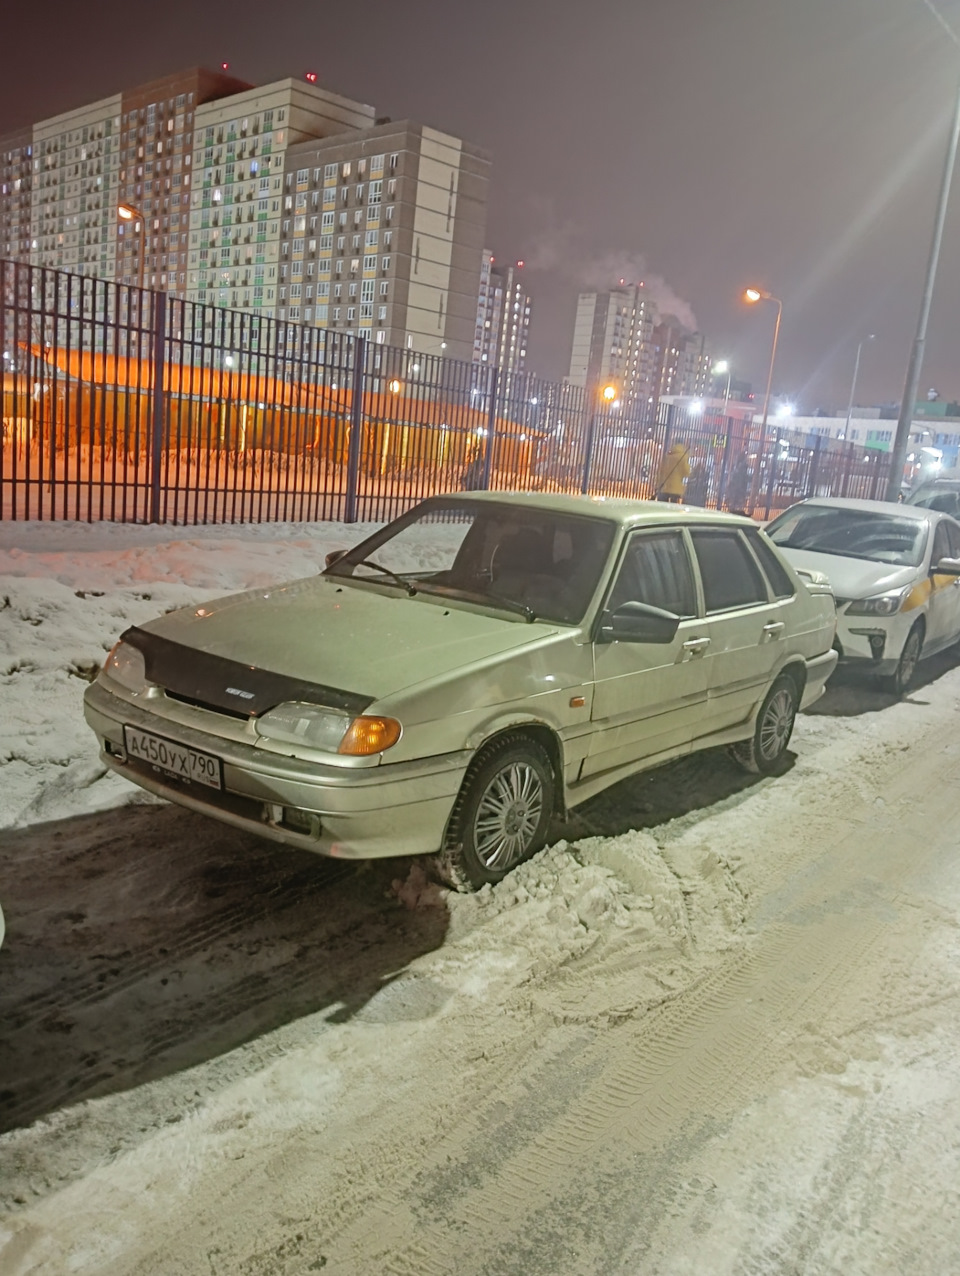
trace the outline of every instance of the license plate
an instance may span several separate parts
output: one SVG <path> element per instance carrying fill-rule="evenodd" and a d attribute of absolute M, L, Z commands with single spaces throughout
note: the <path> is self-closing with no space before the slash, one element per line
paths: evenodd
<path fill-rule="evenodd" d="M 222 789 L 222 764 L 219 758 L 131 726 L 124 725 L 124 743 L 129 758 L 144 762 L 170 775 L 189 782 L 197 782 L 218 790 Z"/>

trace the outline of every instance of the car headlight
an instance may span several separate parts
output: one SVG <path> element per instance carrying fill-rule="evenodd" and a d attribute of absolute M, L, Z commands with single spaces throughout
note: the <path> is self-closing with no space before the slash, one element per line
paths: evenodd
<path fill-rule="evenodd" d="M 141 651 L 127 642 L 119 641 L 114 646 L 108 656 L 103 668 L 104 675 L 132 692 L 141 692 L 146 685 L 145 661 Z"/>
<path fill-rule="evenodd" d="M 401 738 L 401 724 L 394 719 L 363 715 L 354 718 L 337 710 L 302 702 L 286 702 L 277 706 L 255 721 L 255 729 L 261 737 L 283 742 L 304 745 L 318 750 L 352 756 L 369 756 L 389 748 Z"/>
<path fill-rule="evenodd" d="M 899 590 L 872 597 L 853 601 L 847 608 L 847 615 L 868 615 L 887 616 L 895 614 L 899 610 L 910 591 L 912 587 L 908 586 Z"/>

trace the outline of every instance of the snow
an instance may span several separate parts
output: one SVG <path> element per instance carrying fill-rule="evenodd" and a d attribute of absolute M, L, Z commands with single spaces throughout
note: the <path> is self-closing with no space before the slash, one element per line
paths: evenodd
<path fill-rule="evenodd" d="M 181 1272 L 212 1271 L 374 1271 L 550 1272 L 927 1271 L 956 1269 L 960 1070 L 954 1016 L 960 876 L 948 855 L 960 672 L 945 660 L 904 704 L 839 686 L 827 711 L 798 720 L 793 769 L 773 781 L 742 777 L 717 757 L 695 757 L 593 799 L 545 850 L 498 885 L 464 897 L 439 888 L 418 861 L 398 860 L 322 884 L 319 867 L 164 805 L 104 770 L 81 712 L 82 691 L 123 629 L 171 608 L 314 573 L 329 550 L 350 545 L 372 529 L 331 523 L 189 528 L 0 523 L 0 826 L 8 843 L 0 889 L 9 927 L 0 972 L 19 959 L 25 1006 L 54 997 L 46 1030 L 17 1046 L 22 1073 L 56 1065 L 59 1034 L 97 1041 L 95 979 L 101 979 L 118 1044 L 98 1088 L 64 1076 L 64 1094 L 0 1136 L 0 1269 L 7 1273 Z M 335 953 L 346 974 L 330 993 L 273 1018 L 252 995 L 262 983 L 293 999 L 296 972 L 318 943 L 324 960 L 306 968 L 322 984 Z M 607 1194 L 610 1234 L 597 1238 L 577 1192 Z M 179 917 L 195 916 L 209 928 L 165 957 Z M 549 1221 L 574 1247 L 552 1258 L 548 1239 L 532 1240 Z M 428 540 L 410 546 L 411 565 L 429 566 L 444 549 Z M 272 910 L 269 890 L 285 891 L 284 872 L 308 883 Z M 203 898 L 228 890 L 222 929 Z M 60 877 L 71 857 L 89 864 L 90 878 Z M 76 1005 L 56 1002 L 57 985 L 73 979 Z M 31 900 L 40 896 L 28 923 L 7 900 Z M 230 999 L 237 1026 L 211 1009 Z M 651 1177 L 670 1147 L 672 1173 Z M 355 970 L 368 982 L 354 999 L 349 984 Z M 66 958 L 57 937 L 74 924 Z M 514 1236 L 515 1259 L 495 1248 Z M 76 896 L 56 900 L 61 879 Z"/>

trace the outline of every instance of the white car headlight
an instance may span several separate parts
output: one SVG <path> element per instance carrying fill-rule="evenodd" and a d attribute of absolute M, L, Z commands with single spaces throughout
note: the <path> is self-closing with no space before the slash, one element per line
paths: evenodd
<path fill-rule="evenodd" d="M 908 586 L 899 590 L 863 599 L 853 601 L 847 608 L 847 615 L 868 615 L 887 616 L 892 615 L 899 611 L 905 599 L 911 591 L 912 586 Z"/>
<path fill-rule="evenodd" d="M 145 662 L 142 652 L 130 644 L 120 641 L 114 645 L 103 667 L 104 674 L 131 692 L 141 692 L 146 685 Z"/>
<path fill-rule="evenodd" d="M 270 739 L 296 744 L 304 744 L 310 747 L 332 752 L 336 752 L 351 722 L 351 717 L 339 711 L 302 702 L 286 702 L 277 706 L 255 721 L 255 728 L 258 734 Z"/>
<path fill-rule="evenodd" d="M 352 756 L 370 756 L 389 748 L 399 740 L 402 732 L 400 723 L 393 719 L 369 716 L 353 717 L 336 710 L 303 702 L 284 702 L 255 721 L 255 730 L 264 738 L 294 744 L 302 744 L 315 749 Z"/>

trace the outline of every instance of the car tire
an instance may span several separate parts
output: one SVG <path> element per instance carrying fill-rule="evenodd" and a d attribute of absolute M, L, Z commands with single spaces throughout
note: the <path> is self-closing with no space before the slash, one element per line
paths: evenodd
<path fill-rule="evenodd" d="M 796 680 L 788 674 L 782 674 L 772 684 L 758 713 L 753 734 L 750 739 L 734 744 L 730 749 L 731 756 L 748 772 L 765 775 L 774 774 L 780 770 L 784 754 L 789 743 L 799 705 L 799 693 Z"/>
<path fill-rule="evenodd" d="M 880 681 L 885 690 L 895 696 L 900 697 L 906 693 L 915 675 L 917 666 L 921 657 L 924 634 L 923 623 L 918 621 L 910 631 L 905 642 L 894 673 Z"/>
<path fill-rule="evenodd" d="M 499 882 L 520 863 L 532 856 L 544 846 L 554 806 L 556 783 L 552 764 L 544 748 L 533 739 L 516 732 L 494 739 L 477 753 L 466 775 L 452 813 L 438 867 L 442 878 L 458 890 L 468 891 Z"/>

